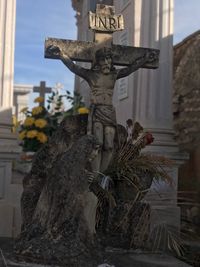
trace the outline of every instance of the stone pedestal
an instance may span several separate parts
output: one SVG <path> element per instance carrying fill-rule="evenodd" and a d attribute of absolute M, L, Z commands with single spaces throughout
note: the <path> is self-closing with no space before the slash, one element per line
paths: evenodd
<path fill-rule="evenodd" d="M 172 77 L 173 55 L 173 0 L 165 0 L 161 1 L 157 0 L 151 1 L 142 1 L 141 10 L 141 19 L 140 46 L 148 46 L 160 49 L 160 62 L 159 67 L 156 71 L 146 70 L 141 70 L 138 74 L 136 85 L 137 87 L 135 114 L 135 118 L 149 131 L 153 134 L 155 141 L 148 149 L 148 151 L 157 155 L 162 155 L 174 161 L 174 164 L 169 174 L 171 175 L 173 182 L 172 188 L 162 183 L 156 185 L 153 184 L 150 192 L 146 198 L 151 201 L 152 207 L 152 225 L 154 225 L 159 219 L 167 224 L 172 225 L 179 229 L 180 219 L 180 211 L 177 203 L 178 167 L 187 159 L 187 155 L 180 153 L 177 144 L 174 140 L 174 136 L 172 116 Z M 156 210 L 159 218 L 155 219 L 155 212 Z"/>
<path fill-rule="evenodd" d="M 13 161 L 17 156 L 22 149 L 18 146 L 16 137 L 11 131 L 12 124 L 11 119 L 11 109 L 0 109 L 0 236 L 11 237 L 15 236 L 19 233 L 20 229 L 20 210 L 19 206 L 21 193 L 22 192 L 22 188 L 21 184 L 17 184 L 13 181 L 12 172 L 12 167 Z"/>

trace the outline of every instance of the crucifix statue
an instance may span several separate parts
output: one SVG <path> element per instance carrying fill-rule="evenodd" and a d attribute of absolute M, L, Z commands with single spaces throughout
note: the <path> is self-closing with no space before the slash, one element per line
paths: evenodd
<path fill-rule="evenodd" d="M 94 172 L 103 171 L 107 168 L 111 160 L 113 154 L 114 138 L 116 130 L 116 114 L 112 102 L 114 87 L 117 80 L 127 76 L 134 72 L 140 68 L 158 68 L 159 50 L 146 48 L 137 48 L 128 46 L 114 45 L 112 42 L 112 34 L 116 31 L 123 30 L 124 26 L 122 15 L 115 15 L 114 7 L 101 4 L 97 5 L 96 13 L 89 13 L 89 27 L 94 30 L 94 42 L 88 42 L 65 40 L 50 38 L 46 40 L 45 57 L 50 58 L 59 59 L 74 73 L 87 81 L 91 90 L 91 104 L 88 122 L 88 134 L 93 134 L 98 140 L 101 145 L 101 149 L 91 165 Z M 87 69 L 76 64 L 72 61 L 91 62 L 91 68 Z M 115 65 L 126 66 L 122 68 L 116 68 Z"/>
<path fill-rule="evenodd" d="M 40 84 L 40 86 L 34 86 L 33 88 L 33 92 L 39 93 L 39 96 L 43 98 L 43 102 L 40 103 L 40 106 L 44 106 L 45 100 L 45 95 L 46 93 L 50 93 L 52 92 L 52 88 L 50 87 L 46 87 L 46 83 L 45 81 L 41 81 Z"/>

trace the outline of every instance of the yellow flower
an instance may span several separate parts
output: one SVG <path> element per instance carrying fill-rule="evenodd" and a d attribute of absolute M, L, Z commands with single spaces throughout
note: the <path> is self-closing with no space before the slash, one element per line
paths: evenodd
<path fill-rule="evenodd" d="M 44 119 L 39 119 L 35 120 L 35 126 L 39 128 L 43 128 L 47 125 L 47 121 Z"/>
<path fill-rule="evenodd" d="M 89 113 L 89 109 L 86 108 L 86 107 L 82 107 L 78 109 L 78 113 L 81 114 L 88 114 Z"/>
<path fill-rule="evenodd" d="M 31 139 L 37 136 L 38 132 L 37 130 L 30 130 L 32 131 L 28 131 L 26 135 L 26 137 Z"/>
<path fill-rule="evenodd" d="M 47 141 L 48 137 L 46 136 L 47 135 L 42 132 L 38 132 L 37 137 L 38 140 L 42 143 L 48 142 Z"/>
<path fill-rule="evenodd" d="M 34 107 L 32 110 L 32 114 L 34 115 L 38 115 L 39 114 L 43 111 L 43 107 L 39 106 L 38 107 Z"/>
<path fill-rule="evenodd" d="M 27 117 L 24 122 L 24 126 L 32 126 L 35 120 L 33 117 Z"/>
<path fill-rule="evenodd" d="M 34 102 L 37 103 L 43 103 L 44 102 L 44 98 L 42 97 L 38 97 L 34 99 Z"/>
<path fill-rule="evenodd" d="M 26 131 L 23 131 L 19 133 L 19 139 L 22 140 L 26 137 Z"/>
<path fill-rule="evenodd" d="M 28 109 L 28 107 L 25 107 L 21 109 L 20 112 L 21 113 L 25 113 Z"/>

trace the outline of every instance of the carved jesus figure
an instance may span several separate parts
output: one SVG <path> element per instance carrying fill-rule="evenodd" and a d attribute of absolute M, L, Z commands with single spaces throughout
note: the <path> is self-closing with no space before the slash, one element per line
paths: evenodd
<path fill-rule="evenodd" d="M 92 164 L 92 168 L 94 172 L 102 171 L 101 172 L 106 170 L 111 160 L 113 153 L 114 139 L 116 128 L 116 116 L 115 109 L 113 106 L 112 101 L 115 83 L 119 79 L 127 76 L 134 72 L 143 66 L 145 63 L 154 61 L 156 56 L 153 52 L 148 52 L 143 56 L 138 58 L 128 67 L 117 69 L 113 66 L 112 53 L 111 49 L 107 47 L 102 48 L 96 51 L 91 69 L 84 68 L 76 64 L 70 59 L 68 55 L 63 52 L 62 49 L 56 46 L 52 46 L 48 48 L 58 55 L 61 60 L 73 73 L 81 77 L 87 81 L 91 90 L 90 98 L 91 102 L 90 112 L 88 120 L 88 134 L 93 134 L 98 140 L 101 145 L 101 148 L 97 156 Z"/>

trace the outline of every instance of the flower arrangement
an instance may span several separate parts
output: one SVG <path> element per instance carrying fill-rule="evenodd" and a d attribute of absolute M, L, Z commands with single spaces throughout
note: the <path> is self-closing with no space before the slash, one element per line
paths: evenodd
<path fill-rule="evenodd" d="M 26 118 L 20 128 L 19 133 L 19 139 L 21 140 L 21 144 L 20 144 L 23 148 L 24 153 L 25 152 L 29 151 L 36 152 L 42 145 L 48 141 L 48 139 L 52 134 L 57 127 L 58 125 L 58 121 L 56 115 L 52 116 L 44 106 L 39 105 L 34 107 L 33 107 L 31 111 L 30 111 L 26 108 L 22 109 L 21 111 L 26 117 Z M 36 103 L 40 104 L 44 102 L 44 100 L 42 97 L 38 97 L 33 101 Z"/>
<path fill-rule="evenodd" d="M 81 96 L 75 92 L 73 97 L 69 91 L 66 92 L 66 95 L 59 95 L 58 91 L 53 91 L 52 95 L 48 98 L 47 103 L 48 103 L 47 108 L 41 105 L 45 100 L 41 97 L 35 98 L 34 103 L 38 104 L 37 106 L 33 107 L 31 111 L 26 107 L 21 110 L 21 111 L 26 117 L 23 123 L 21 124 L 19 132 L 19 138 L 21 141 L 20 145 L 23 147 L 23 151 L 26 152 L 30 151 L 35 153 L 41 146 L 47 142 L 49 138 L 57 128 L 62 119 L 66 116 L 74 114 L 88 114 L 89 110 L 85 107 Z M 71 103 L 72 107 L 66 111 L 64 109 L 64 103 L 63 98 L 65 98 Z"/>

